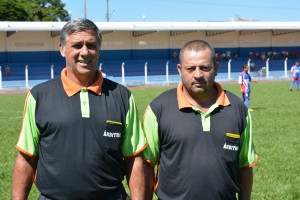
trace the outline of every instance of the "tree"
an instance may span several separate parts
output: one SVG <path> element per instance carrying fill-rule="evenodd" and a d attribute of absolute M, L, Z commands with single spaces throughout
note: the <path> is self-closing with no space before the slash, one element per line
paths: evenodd
<path fill-rule="evenodd" d="M 28 10 L 30 21 L 66 21 L 70 20 L 70 17 L 68 11 L 64 10 L 64 8 L 65 4 L 60 1 L 62 0 L 29 0 L 28 3 Z"/>
<path fill-rule="evenodd" d="M 70 16 L 67 10 L 64 10 L 65 4 L 60 1 L 62 0 L 18 0 L 14 1 L 8 0 L 0 0 L 0 20 L 3 21 L 70 21 Z"/>
<path fill-rule="evenodd" d="M 0 0 L 0 21 L 28 21 L 28 17 L 29 15 L 25 7 L 26 1 L 27 0 L 19 0 L 15 1 L 7 0 Z"/>

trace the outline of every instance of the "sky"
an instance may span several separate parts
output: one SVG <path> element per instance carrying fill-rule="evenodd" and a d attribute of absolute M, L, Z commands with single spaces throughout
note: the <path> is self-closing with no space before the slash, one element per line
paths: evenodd
<path fill-rule="evenodd" d="M 300 0 L 286 0 L 282 1 L 278 0 L 228 0 L 224 1 L 216 0 L 61 0 L 61 2 L 66 4 L 65 9 L 66 10 L 70 11 L 72 19 L 85 17 L 95 22 L 106 22 L 108 17 L 108 21 L 113 22 L 191 22 L 204 21 L 208 22 L 215 21 L 228 21 L 237 19 L 237 16 L 244 19 L 270 22 L 291 21 L 300 21 Z M 107 1 L 108 3 L 108 16 L 107 13 Z"/>

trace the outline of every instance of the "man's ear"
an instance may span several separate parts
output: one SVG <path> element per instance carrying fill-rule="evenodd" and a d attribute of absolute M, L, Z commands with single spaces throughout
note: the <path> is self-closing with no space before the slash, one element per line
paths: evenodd
<path fill-rule="evenodd" d="M 64 47 L 60 41 L 59 45 L 59 49 L 62 57 L 65 57 L 65 45 Z"/>
<path fill-rule="evenodd" d="M 180 76 L 181 78 L 181 71 L 182 69 L 180 64 L 177 64 L 177 69 Z"/>
<path fill-rule="evenodd" d="M 216 62 L 215 65 L 215 75 L 217 76 L 219 68 L 219 62 Z"/>

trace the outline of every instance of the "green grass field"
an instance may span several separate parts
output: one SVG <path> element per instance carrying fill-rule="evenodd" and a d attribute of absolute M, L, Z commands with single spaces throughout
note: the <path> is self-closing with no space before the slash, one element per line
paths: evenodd
<path fill-rule="evenodd" d="M 254 168 L 254 183 L 252 195 L 252 199 L 257 200 L 269 199 L 276 200 L 293 200 L 300 199 L 300 135 L 300 96 L 300 92 L 289 92 L 289 82 L 261 82 L 256 84 L 252 82 L 251 107 L 254 111 L 252 112 L 254 141 L 257 152 L 260 158 L 259 162 Z M 11 199 L 11 179 L 16 152 L 15 145 L 17 141 L 22 120 L 23 106 L 25 100 L 26 94 L 11 94 L 7 95 L 0 95 L 0 153 L 0 200 Z M 140 116 L 142 116 L 147 104 L 156 96 L 170 87 L 157 87 L 153 88 L 130 88 L 134 95 Z M 222 84 L 224 88 L 240 95 L 237 84 Z M 34 186 L 29 199 L 37 199 L 38 193 Z"/>

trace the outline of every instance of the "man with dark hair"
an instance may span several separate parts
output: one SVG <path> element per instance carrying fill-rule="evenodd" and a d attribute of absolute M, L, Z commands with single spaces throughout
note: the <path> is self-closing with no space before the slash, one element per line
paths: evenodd
<path fill-rule="evenodd" d="M 214 49 L 205 41 L 196 40 L 188 43 L 181 49 L 177 67 L 181 80 L 176 89 L 168 90 L 153 100 L 148 106 L 144 116 L 143 126 L 149 145 L 143 153 L 144 157 L 150 164 L 147 169 L 147 176 L 154 186 L 154 165 L 158 164 L 156 184 L 156 193 L 159 199 L 172 200 L 203 199 L 207 200 L 226 199 L 236 199 L 237 193 L 240 199 L 250 199 L 253 177 L 252 166 L 256 163 L 257 159 L 252 140 L 251 118 L 247 108 L 239 98 L 231 93 L 222 89 L 221 85 L 214 81 L 218 71 L 218 62 L 216 61 Z"/>
<path fill-rule="evenodd" d="M 243 70 L 240 74 L 238 79 L 238 83 L 240 87 L 240 90 L 242 94 L 242 97 L 243 101 L 249 110 L 252 111 L 252 109 L 250 109 L 250 97 L 251 91 L 250 82 L 256 82 L 257 84 L 257 81 L 252 80 L 252 79 L 249 73 L 249 66 L 246 64 L 243 65 Z"/>
<path fill-rule="evenodd" d="M 12 199 L 27 199 L 34 180 L 38 189 L 41 193 L 40 200 L 51 199 L 71 200 L 81 199 L 122 200 L 129 199 L 122 185 L 122 180 L 126 174 L 132 199 L 145 199 L 146 184 L 143 169 L 143 161 L 140 154 L 147 145 L 138 116 L 133 97 L 129 90 L 121 85 L 104 78 L 97 68 L 102 38 L 99 29 L 92 21 L 85 19 L 79 19 L 67 22 L 61 31 L 59 48 L 61 55 L 66 59 L 66 66 L 61 73 L 61 77 L 35 86 L 29 92 L 26 100 L 21 131 L 17 145 L 18 153 L 15 165 L 12 184 Z"/>

